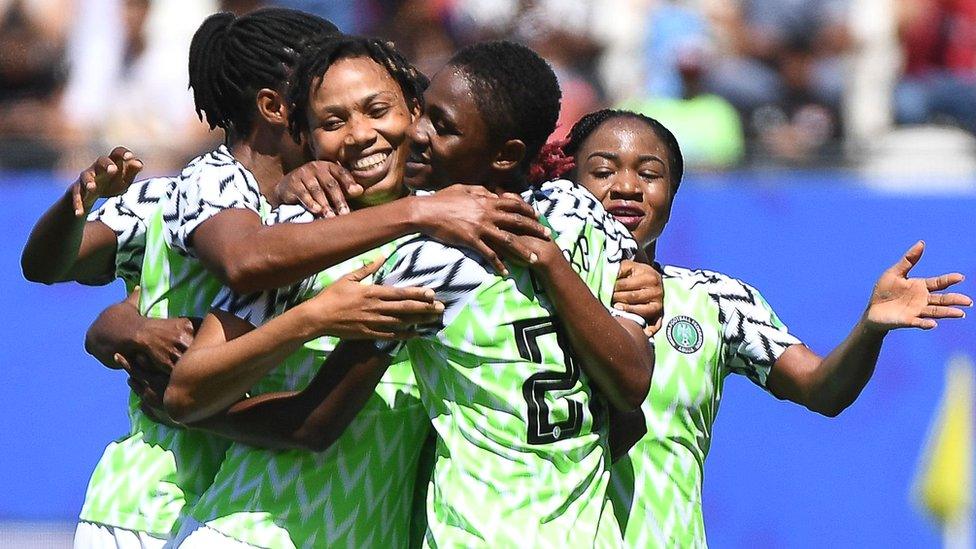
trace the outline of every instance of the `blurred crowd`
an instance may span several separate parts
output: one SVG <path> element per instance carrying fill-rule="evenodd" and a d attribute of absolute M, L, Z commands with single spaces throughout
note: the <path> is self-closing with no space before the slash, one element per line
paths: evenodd
<path fill-rule="evenodd" d="M 484 39 L 507 38 L 526 43 L 548 58 L 559 76 L 564 94 L 559 132 L 566 132 L 579 115 L 606 106 L 622 106 L 657 117 L 677 134 L 689 165 L 705 170 L 750 165 L 818 166 L 857 163 L 893 134 L 925 127 L 927 138 L 965 144 L 961 150 L 975 151 L 976 117 L 976 0 L 277 0 L 0 0 L 0 169 L 78 167 L 120 143 L 138 152 L 152 172 L 171 172 L 219 138 L 197 119 L 187 87 L 186 62 L 190 38 L 202 19 L 216 11 L 245 12 L 271 3 L 324 15 L 346 31 L 390 38 L 422 71 L 434 72 L 460 46 Z"/>

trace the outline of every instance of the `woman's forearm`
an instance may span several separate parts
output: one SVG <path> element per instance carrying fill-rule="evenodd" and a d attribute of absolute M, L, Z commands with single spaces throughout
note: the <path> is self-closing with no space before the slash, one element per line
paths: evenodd
<path fill-rule="evenodd" d="M 307 341 L 316 336 L 308 330 L 309 323 L 303 321 L 302 310 L 299 306 L 255 329 L 251 329 L 238 337 L 212 345 L 193 345 L 181 358 L 174 369 L 164 399 L 167 413 L 176 420 L 182 422 L 195 422 L 219 413 L 241 399 L 255 384 Z M 231 325 L 247 323 L 227 313 L 212 313 L 208 321 L 214 321 L 213 315 L 220 315 L 225 331 L 235 329 Z"/>
<path fill-rule="evenodd" d="M 253 221 L 245 225 L 243 221 L 226 217 L 240 215 L 234 211 L 223 212 L 204 223 L 193 233 L 194 247 L 203 262 L 230 288 L 240 294 L 264 291 L 293 284 L 337 264 L 408 234 L 419 231 L 414 198 L 408 197 L 391 203 L 354 211 L 345 215 L 303 223 L 282 223 L 266 226 Z"/>
<path fill-rule="evenodd" d="M 582 367 L 616 408 L 627 411 L 639 407 L 648 393 L 654 362 L 653 352 L 640 326 L 632 321 L 614 318 L 594 295 L 561 253 L 554 253 L 534 267 L 566 330 L 573 349 L 582 362 Z"/>
<path fill-rule="evenodd" d="M 298 448 L 313 451 L 324 451 L 339 438 L 370 397 L 390 363 L 390 357 L 377 349 L 372 341 L 341 342 L 330 355 L 308 386 L 303 391 L 264 394 L 238 402 L 225 412 L 191 425 L 247 444 L 272 448 Z"/>
<path fill-rule="evenodd" d="M 113 279 L 116 238 L 112 230 L 98 222 L 86 223 L 85 216 L 76 216 L 70 190 L 46 211 L 34 227 L 25 246 L 21 260 L 23 275 L 29 281 L 49 284 L 69 280 L 90 283 L 104 283 Z"/>

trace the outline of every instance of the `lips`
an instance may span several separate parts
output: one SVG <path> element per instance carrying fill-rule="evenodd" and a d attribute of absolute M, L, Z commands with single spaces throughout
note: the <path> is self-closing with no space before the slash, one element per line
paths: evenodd
<path fill-rule="evenodd" d="M 353 160 L 348 160 L 342 163 L 360 184 L 366 186 L 377 183 L 385 177 L 391 164 L 393 156 L 392 151 L 387 150 L 370 153 Z"/>
<path fill-rule="evenodd" d="M 404 168 L 405 183 L 412 188 L 424 188 L 431 170 L 430 162 L 424 157 L 413 152 L 408 158 Z"/>
<path fill-rule="evenodd" d="M 643 210 L 639 207 L 627 205 L 613 205 L 606 209 L 610 214 L 630 230 L 632 231 L 638 227 L 645 217 Z"/>

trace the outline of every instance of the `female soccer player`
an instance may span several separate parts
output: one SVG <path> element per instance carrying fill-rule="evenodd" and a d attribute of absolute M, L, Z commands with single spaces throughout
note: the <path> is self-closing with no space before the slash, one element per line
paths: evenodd
<path fill-rule="evenodd" d="M 665 299 L 662 326 L 654 338 L 657 365 L 649 394 L 641 407 L 647 433 L 613 469 L 612 497 L 627 547 L 705 546 L 705 534 L 701 511 L 701 488 L 704 463 L 725 377 L 731 373 L 744 375 L 780 399 L 788 399 L 829 417 L 839 414 L 856 399 L 872 375 L 885 334 L 892 329 L 911 327 L 930 330 L 938 319 L 962 317 L 960 306 L 969 306 L 973 301 L 962 293 L 938 293 L 963 280 L 957 273 L 922 279 L 907 276 L 924 251 L 920 241 L 879 278 L 864 315 L 844 342 L 821 359 L 788 331 L 756 289 L 743 282 L 720 273 L 667 266 L 663 268 Z M 680 150 L 673 134 L 654 119 L 626 111 L 603 110 L 585 116 L 572 128 L 563 151 L 575 158 L 574 178 L 602 201 L 608 212 L 626 226 L 647 253 L 648 263 L 627 265 L 613 297 L 624 308 L 648 300 L 640 272 L 654 268 L 654 245 L 667 223 L 684 168 Z"/>
<path fill-rule="evenodd" d="M 438 435 L 437 457 L 428 498 L 428 544 L 495 546 L 511 544 L 613 546 L 618 543 L 613 516 L 604 499 L 608 474 L 604 404 L 597 390 L 617 408 L 631 409 L 644 399 L 653 362 L 639 322 L 614 320 L 606 308 L 621 259 L 634 245 L 592 197 L 564 180 L 529 190 L 524 180 L 529 163 L 552 131 L 558 113 L 559 89 L 551 69 L 531 50 L 509 43 L 486 43 L 462 50 L 435 76 L 425 96 L 427 110 L 409 131 L 417 149 L 407 170 L 428 188 L 440 188 L 455 181 L 476 182 L 495 192 L 520 191 L 550 225 L 555 241 L 530 236 L 515 239 L 532 251 L 528 269 L 514 266 L 509 277 L 493 275 L 490 265 L 470 253 L 420 236 L 398 246 L 381 273 L 384 285 L 430 287 L 444 304 L 443 326 L 418 328 L 424 335 L 407 343 L 407 351 L 420 385 L 420 396 Z M 228 416 L 264 421 L 268 429 L 290 430 L 291 436 L 319 440 L 324 447 L 334 442 L 390 364 L 389 348 L 370 342 L 343 342 L 334 350 L 306 389 L 296 394 L 265 394 L 234 406 Z M 274 345 L 302 323 L 297 308 L 234 340 L 207 348 L 204 329 L 173 375 L 184 367 L 207 368 L 233 352 L 247 355 L 266 371 L 274 366 Z M 287 412 L 304 416 L 296 422 Z"/>

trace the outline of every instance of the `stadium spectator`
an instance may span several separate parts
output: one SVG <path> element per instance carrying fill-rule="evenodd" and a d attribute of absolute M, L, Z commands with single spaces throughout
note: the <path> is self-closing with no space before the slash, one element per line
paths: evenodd
<path fill-rule="evenodd" d="M 948 121 L 976 134 L 976 0 L 903 0 L 899 23 L 899 34 L 905 57 L 904 76 L 895 89 L 894 99 L 897 122 L 913 124 Z"/>
<path fill-rule="evenodd" d="M 188 91 L 186 63 L 190 35 L 204 17 L 218 7 L 213 1 L 187 3 L 176 0 L 79 0 L 79 13 L 69 45 L 70 73 L 62 108 L 69 127 L 67 134 L 69 148 L 74 155 L 93 156 L 91 151 L 109 148 L 109 144 L 123 144 L 139 152 L 150 172 L 165 172 L 177 168 L 211 142 L 205 127 L 194 115 L 192 97 Z"/>
<path fill-rule="evenodd" d="M 57 103 L 64 84 L 64 55 L 67 32 L 73 9 L 72 0 L 0 0 L 0 78 L 0 168 L 50 167 L 57 163 L 58 148 L 54 140 L 61 124 Z"/>

